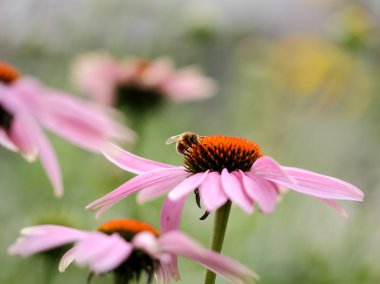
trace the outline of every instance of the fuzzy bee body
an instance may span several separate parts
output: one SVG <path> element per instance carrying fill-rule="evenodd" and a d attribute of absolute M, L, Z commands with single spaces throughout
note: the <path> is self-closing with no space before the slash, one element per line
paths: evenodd
<path fill-rule="evenodd" d="M 176 143 L 176 149 L 177 153 L 182 154 L 184 154 L 189 147 L 193 144 L 199 144 L 200 140 L 200 136 L 198 134 L 188 131 L 184 132 L 184 133 L 170 137 L 166 142 L 166 144 L 172 144 Z"/>

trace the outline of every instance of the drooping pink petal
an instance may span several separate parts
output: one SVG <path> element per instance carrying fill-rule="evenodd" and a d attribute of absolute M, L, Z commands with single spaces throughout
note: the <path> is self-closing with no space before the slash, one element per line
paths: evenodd
<path fill-rule="evenodd" d="M 110 236 L 97 232 L 91 232 L 88 236 L 77 243 L 73 249 L 74 251 L 67 257 L 72 258 L 68 260 L 62 260 L 62 262 L 69 262 L 73 258 L 75 258 L 76 263 L 81 266 L 88 265 L 92 271 L 98 274 L 109 272 L 117 267 L 131 254 L 133 247 L 130 243 L 127 242 L 117 234 L 114 234 Z"/>
<path fill-rule="evenodd" d="M 10 140 L 17 148 L 20 152 L 25 158 L 25 159 L 29 161 L 33 161 L 36 159 L 38 152 L 38 147 L 35 135 L 36 123 L 31 116 L 24 112 L 20 112 L 15 114 L 13 118 L 12 125 L 10 131 L 8 132 L 8 136 Z"/>
<path fill-rule="evenodd" d="M 114 235 L 110 236 L 110 244 L 107 250 L 98 257 L 92 262 L 90 267 L 92 271 L 98 274 L 102 274 L 110 271 L 116 268 L 128 258 L 132 252 L 133 246 L 125 241 L 125 240 L 115 233 Z"/>
<path fill-rule="evenodd" d="M 124 170 L 132 173 L 139 174 L 150 171 L 162 168 L 173 168 L 174 166 L 167 164 L 161 163 L 151 160 L 140 157 L 122 149 L 114 144 L 111 144 L 105 148 L 103 152 L 106 158 L 117 166 Z"/>
<path fill-rule="evenodd" d="M 174 231 L 179 230 L 180 225 L 180 221 L 184 205 L 186 198 L 186 196 L 179 200 L 173 201 L 168 198 L 166 198 L 163 204 L 161 212 L 160 221 L 160 230 L 162 234 L 164 234 L 170 231 Z M 166 266 L 173 278 L 177 280 L 180 279 L 180 276 L 178 268 L 178 260 L 176 254 L 171 254 L 171 259 Z"/>
<path fill-rule="evenodd" d="M 186 196 L 191 192 L 195 190 L 204 180 L 207 176 L 209 171 L 198 173 L 190 176 L 189 177 L 179 184 L 172 190 L 168 193 L 168 198 L 174 201 L 176 201 Z"/>
<path fill-rule="evenodd" d="M 249 214 L 253 213 L 254 207 L 253 202 L 245 192 L 242 183 L 237 176 L 233 172 L 229 173 L 227 169 L 223 169 L 221 175 L 221 179 L 222 185 L 224 192 L 229 199 L 230 200 L 241 208 L 245 213 Z"/>
<path fill-rule="evenodd" d="M 174 254 L 192 259 L 196 261 L 208 269 L 212 270 L 212 271 L 221 275 L 233 283 L 252 283 L 254 278 L 259 278 L 255 273 L 239 263 L 227 257 L 203 248 L 197 243 L 187 237 L 178 231 L 171 231 L 171 232 L 164 234 L 158 239 L 162 250 Z"/>
<path fill-rule="evenodd" d="M 290 182 L 294 182 L 277 162 L 271 158 L 267 156 L 265 156 L 256 160 L 252 166 L 251 171 L 252 172 L 257 175 L 266 179 L 275 181 L 280 179 L 283 180 Z"/>
<path fill-rule="evenodd" d="M 156 236 L 155 237 L 152 233 L 145 231 L 139 233 L 133 237 L 132 241 L 133 247 L 139 249 L 145 252 L 154 258 L 158 259 L 161 253 L 161 249 L 159 246 Z"/>
<path fill-rule="evenodd" d="M 67 94 L 63 94 L 53 90 L 45 90 L 46 94 L 45 103 L 47 109 L 44 113 L 44 115 L 39 117 L 44 126 L 50 130 L 82 148 L 97 152 L 104 148 L 111 140 L 120 140 L 132 142 L 134 138 L 134 133 L 111 118 L 111 111 L 103 107 L 92 105 Z"/>
<path fill-rule="evenodd" d="M 161 233 L 165 233 L 172 230 L 177 230 L 179 229 L 180 221 L 184 204 L 186 199 L 186 197 L 184 197 L 176 201 L 172 201 L 169 197 L 167 197 L 164 202 L 162 208 L 160 218 L 160 229 Z"/>
<path fill-rule="evenodd" d="M 204 206 L 207 212 L 212 212 L 220 207 L 228 201 L 228 198 L 224 192 L 222 186 L 220 173 L 216 172 L 210 172 L 202 183 L 199 187 L 199 193 Z"/>
<path fill-rule="evenodd" d="M 156 271 L 156 274 L 157 284 L 169 284 L 170 282 L 170 273 L 166 267 L 165 265 L 161 265 Z"/>
<path fill-rule="evenodd" d="M 74 242 L 83 238 L 87 236 L 88 232 L 83 231 L 70 228 L 62 226 L 48 225 L 40 225 L 42 226 L 37 226 L 25 228 L 21 231 L 22 236 L 13 244 L 9 247 L 8 252 L 10 254 L 19 254 L 23 256 L 27 256 L 62 246 L 69 243 Z"/>
<path fill-rule="evenodd" d="M 61 272 L 64 272 L 71 263 L 75 261 L 76 255 L 76 251 L 75 247 L 73 247 L 64 254 L 61 259 L 58 266 L 58 270 Z"/>
<path fill-rule="evenodd" d="M 39 157 L 42 165 L 46 172 L 49 179 L 53 186 L 55 194 L 58 198 L 63 196 L 63 185 L 60 168 L 56 155 L 50 143 L 40 127 L 36 125 L 35 132 L 36 139 L 38 144 L 39 152 Z"/>
<path fill-rule="evenodd" d="M 331 200 L 325 199 L 320 198 L 321 201 L 335 209 L 341 216 L 347 219 L 348 217 L 348 215 L 346 211 L 340 206 L 335 202 Z"/>
<path fill-rule="evenodd" d="M 119 187 L 108 194 L 86 206 L 86 208 L 94 211 L 99 210 L 97 216 L 105 210 L 114 205 L 115 203 L 129 195 L 137 191 L 159 184 L 167 179 L 179 176 L 183 176 L 184 170 L 180 167 L 175 168 L 168 168 L 160 169 L 144 173 L 140 175 L 133 178 Z"/>
<path fill-rule="evenodd" d="M 362 201 L 364 196 L 363 192 L 351 184 L 336 178 L 319 174 L 309 171 L 301 169 L 288 167 L 283 167 L 284 171 L 297 183 L 290 183 L 282 179 L 276 180 L 273 179 L 271 180 L 279 184 L 290 188 L 291 189 L 305 194 L 324 199 L 336 199 L 347 200 Z"/>
<path fill-rule="evenodd" d="M 7 149 L 11 151 L 17 152 L 17 147 L 13 144 L 4 130 L 5 129 L 0 128 L 0 145 L 1 145 Z"/>
<path fill-rule="evenodd" d="M 141 203 L 152 200 L 158 197 L 174 188 L 177 185 L 187 178 L 187 177 L 191 174 L 185 171 L 184 170 L 183 175 L 176 176 L 174 177 L 168 178 L 164 181 L 158 184 L 146 188 L 138 193 L 137 198 L 137 203 Z"/>
<path fill-rule="evenodd" d="M 273 211 L 277 203 L 278 192 L 275 185 L 270 181 L 264 179 L 252 173 L 247 173 L 240 171 L 241 178 L 245 191 L 254 201 L 258 203 L 263 213 L 269 213 Z"/>

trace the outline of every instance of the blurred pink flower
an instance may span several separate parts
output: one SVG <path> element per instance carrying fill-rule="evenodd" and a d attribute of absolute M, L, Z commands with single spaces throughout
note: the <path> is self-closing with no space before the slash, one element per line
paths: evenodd
<path fill-rule="evenodd" d="M 139 192 L 137 198 L 139 202 L 147 201 L 169 192 L 164 204 L 161 217 L 172 228 L 177 228 L 185 199 L 190 192 L 195 192 L 198 205 L 202 202 L 207 212 L 212 212 L 224 205 L 228 200 L 240 207 L 245 213 L 250 214 L 254 212 L 254 203 L 256 202 L 263 213 L 269 213 L 273 211 L 282 192 L 281 187 L 285 187 L 304 194 L 318 198 L 339 211 L 344 217 L 347 213 L 337 204 L 333 200 L 337 199 L 343 200 L 362 201 L 363 193 L 353 185 L 338 179 L 301 169 L 281 166 L 271 158 L 263 155 L 258 145 L 246 139 L 216 135 L 200 137 L 196 134 L 187 132 L 187 137 L 179 136 L 174 137 L 177 141 L 177 150 L 184 155 L 184 161 L 185 167 L 169 165 L 138 157 L 115 146 L 104 151 L 106 157 L 120 168 L 138 175 L 125 183 L 110 193 L 88 205 L 86 208 L 97 211 L 97 217 L 117 202 L 135 192 Z"/>
<path fill-rule="evenodd" d="M 104 107 L 91 104 L 57 90 L 50 89 L 42 85 L 36 80 L 31 78 L 19 77 L 18 72 L 6 63 L 0 62 L 0 144 L 11 150 L 20 152 L 28 161 L 34 161 L 38 156 L 53 186 L 57 196 L 63 196 L 63 187 L 59 165 L 53 149 L 42 130 L 42 126 L 66 139 L 72 143 L 87 150 L 97 152 L 111 140 L 132 142 L 134 138 L 134 133 L 111 118 L 112 111 Z"/>
<path fill-rule="evenodd" d="M 129 58 L 122 61 L 118 61 L 106 53 L 94 53 L 80 56 L 75 62 L 73 66 L 73 79 L 78 88 L 86 92 L 100 102 L 108 105 L 126 101 L 130 102 L 133 100 L 142 100 L 145 98 L 124 98 L 119 96 L 141 96 L 152 97 L 153 101 L 155 96 L 164 97 L 170 100 L 179 102 L 195 100 L 207 98 L 215 94 L 216 88 L 214 81 L 206 77 L 195 67 L 189 67 L 175 71 L 174 65 L 171 59 L 164 57 L 149 61 L 137 58 Z"/>
<path fill-rule="evenodd" d="M 142 270 L 148 274 L 148 282 L 150 283 L 155 273 L 158 283 L 169 283 L 172 277 L 178 281 L 179 275 L 177 264 L 177 256 L 182 256 L 195 261 L 217 273 L 234 283 L 253 282 L 253 278 L 257 278 L 256 274 L 244 266 L 229 258 L 203 248 L 181 232 L 173 230 L 164 232 L 160 235 L 158 231 L 149 225 L 132 219 L 122 219 L 110 221 L 100 226 L 97 232 L 79 230 L 67 227 L 54 225 L 43 225 L 24 228 L 21 232 L 22 236 L 8 248 L 8 253 L 27 256 L 56 248 L 71 243 L 75 243 L 73 247 L 65 253 L 60 262 L 59 269 L 62 273 L 74 260 L 80 266 L 87 265 L 94 274 L 102 274 L 113 272 L 124 279 L 138 278 Z"/>

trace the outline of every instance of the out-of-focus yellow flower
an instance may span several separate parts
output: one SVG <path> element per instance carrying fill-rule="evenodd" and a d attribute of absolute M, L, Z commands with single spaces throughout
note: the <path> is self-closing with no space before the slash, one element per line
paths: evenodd
<path fill-rule="evenodd" d="M 373 82 L 365 65 L 350 53 L 327 41 L 316 37 L 306 36 L 292 36 L 283 39 L 276 43 L 274 48 L 270 51 L 269 58 L 269 63 L 274 76 L 274 81 L 280 88 L 285 89 L 287 93 L 305 96 L 318 96 L 318 101 L 324 105 L 327 104 L 345 103 L 348 107 L 355 108 L 355 111 L 361 109 L 367 104 L 372 92 Z"/>

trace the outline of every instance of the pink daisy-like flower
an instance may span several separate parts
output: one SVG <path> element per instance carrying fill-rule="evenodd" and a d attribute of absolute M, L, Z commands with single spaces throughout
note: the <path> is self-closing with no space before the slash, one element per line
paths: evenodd
<path fill-rule="evenodd" d="M 227 279 L 233 283 L 251 283 L 258 275 L 244 266 L 229 258 L 203 248 L 187 236 L 178 231 L 163 231 L 161 235 L 156 229 L 145 223 L 131 219 L 111 220 L 97 228 L 97 232 L 79 230 L 67 227 L 54 225 L 43 225 L 25 228 L 21 232 L 22 236 L 8 248 L 8 253 L 27 256 L 46 251 L 71 243 L 75 243 L 73 247 L 65 253 L 59 264 L 59 269 L 62 273 L 74 260 L 80 266 L 88 266 L 93 273 L 101 275 L 112 271 L 120 281 L 116 283 L 127 283 L 134 279 L 138 281 L 142 271 L 147 274 L 147 283 L 151 283 L 154 274 L 158 283 L 169 283 L 172 278 L 178 281 L 179 275 L 177 264 L 177 256 L 182 256 L 193 260 Z"/>
<path fill-rule="evenodd" d="M 195 100 L 207 98 L 211 96 L 215 93 L 216 89 L 215 83 L 211 79 L 206 77 L 195 67 L 189 67 L 175 71 L 174 65 L 171 59 L 164 57 L 150 61 L 138 58 L 129 58 L 119 62 L 106 53 L 90 53 L 92 54 L 80 56 L 73 66 L 73 73 L 74 81 L 78 88 L 86 92 L 100 102 L 105 104 L 112 105 L 127 106 L 133 109 L 141 109 L 145 107 L 151 107 L 159 103 L 165 98 L 169 100 L 178 102 Z"/>
<path fill-rule="evenodd" d="M 184 134 L 170 138 L 169 143 L 176 142 L 178 152 L 184 155 L 184 167 L 161 163 L 136 156 L 115 146 L 106 150 L 105 154 L 107 158 L 121 168 L 138 175 L 125 183 L 110 193 L 88 205 L 86 208 L 97 211 L 97 217 L 117 202 L 135 192 L 139 192 L 137 198 L 139 202 L 148 201 L 168 192 L 163 208 L 161 218 L 173 228 L 177 226 L 185 199 L 189 193 L 195 192 L 198 205 L 202 202 L 207 213 L 215 211 L 229 201 L 235 204 L 250 215 L 254 210 L 254 203 L 257 203 L 263 213 L 269 213 L 273 211 L 277 203 L 278 196 L 282 193 L 281 187 L 285 187 L 304 194 L 318 198 L 336 209 L 345 217 L 346 213 L 334 200 L 340 200 L 363 201 L 363 193 L 356 187 L 342 180 L 302 169 L 281 166 L 274 160 L 261 152 L 259 145 L 246 139 L 217 135 L 199 137 L 196 133 L 186 132 Z"/>
<path fill-rule="evenodd" d="M 57 196 L 62 196 L 63 188 L 59 166 L 54 150 L 42 130 L 42 126 L 66 139 L 72 143 L 87 150 L 98 152 L 111 140 L 125 141 L 132 142 L 135 133 L 110 118 L 112 112 L 103 106 L 96 106 L 62 92 L 44 87 L 34 79 L 30 78 L 20 77 L 18 72 L 8 64 L 0 62 L 0 144 L 13 151 L 18 151 L 29 161 L 34 161 L 38 156 L 53 186 Z"/>

